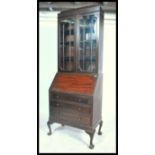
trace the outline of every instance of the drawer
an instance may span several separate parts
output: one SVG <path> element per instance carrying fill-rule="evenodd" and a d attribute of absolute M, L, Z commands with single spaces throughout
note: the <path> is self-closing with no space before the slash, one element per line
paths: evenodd
<path fill-rule="evenodd" d="M 78 113 L 84 115 L 90 115 L 91 111 L 91 107 L 89 106 L 82 106 L 78 104 L 70 104 L 62 103 L 63 112 L 70 113 Z"/>
<path fill-rule="evenodd" d="M 61 95 L 57 93 L 52 93 L 51 98 L 52 99 L 61 99 Z"/>
<path fill-rule="evenodd" d="M 62 120 L 66 122 L 66 121 L 71 123 L 74 124 L 85 125 L 83 126 L 88 125 L 90 125 L 91 111 L 91 107 L 89 106 L 84 106 L 77 104 L 65 104 L 65 103 L 61 105 L 62 107 L 61 118 L 64 119 Z"/>
<path fill-rule="evenodd" d="M 63 102 L 55 101 L 51 101 L 50 104 L 50 116 L 51 120 L 57 121 L 61 121 L 59 120 L 69 123 L 74 124 L 85 125 L 83 126 L 87 125 L 90 125 L 91 111 L 91 106 L 89 105 L 81 105 L 77 103 L 71 104 Z"/>
<path fill-rule="evenodd" d="M 73 115 L 69 113 L 62 113 L 62 120 L 66 122 L 72 123 L 73 124 L 86 125 L 90 125 L 90 121 L 91 123 L 90 119 L 91 120 L 90 117 L 91 116 L 80 116 L 76 114 Z"/>
<path fill-rule="evenodd" d="M 89 104 L 89 98 L 84 97 L 80 96 L 68 95 L 69 94 L 65 95 L 67 94 L 52 93 L 50 96 L 50 101 L 53 100 L 59 100 L 63 101 L 76 102 L 82 104 Z"/>
<path fill-rule="evenodd" d="M 90 125 L 90 117 L 78 117 L 77 123 L 86 125 Z"/>
<path fill-rule="evenodd" d="M 81 104 L 88 104 L 88 99 L 87 98 L 77 97 L 76 96 L 75 102 L 77 102 Z"/>

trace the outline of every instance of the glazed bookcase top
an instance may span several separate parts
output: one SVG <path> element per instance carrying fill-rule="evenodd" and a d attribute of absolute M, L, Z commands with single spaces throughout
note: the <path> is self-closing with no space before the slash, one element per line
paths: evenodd
<path fill-rule="evenodd" d="M 58 71 L 61 72 L 69 72 L 88 73 L 95 74 L 99 73 L 102 69 L 101 61 L 102 57 L 103 31 L 102 32 L 103 26 L 102 24 L 103 20 L 103 16 L 101 12 L 101 7 L 99 6 L 92 6 L 94 7 L 89 7 L 81 8 L 73 10 L 65 11 L 61 12 L 58 16 L 58 67 Z"/>

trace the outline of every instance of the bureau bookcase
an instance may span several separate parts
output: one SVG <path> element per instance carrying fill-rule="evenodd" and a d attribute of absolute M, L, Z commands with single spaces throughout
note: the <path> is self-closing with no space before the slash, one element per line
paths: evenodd
<path fill-rule="evenodd" d="M 52 134 L 51 125 L 53 123 L 57 123 L 74 127 L 85 130 L 90 137 L 90 143 L 89 147 L 90 149 L 94 148 L 93 142 L 93 138 L 96 128 L 99 124 L 98 134 L 101 135 L 102 119 L 102 83 L 103 75 L 102 77 L 103 47 L 103 12 L 100 6 L 90 6 L 82 8 L 64 11 L 58 14 L 58 71 L 55 76 L 53 80 L 49 89 L 49 119 L 47 123 L 49 130 L 48 136 Z"/>

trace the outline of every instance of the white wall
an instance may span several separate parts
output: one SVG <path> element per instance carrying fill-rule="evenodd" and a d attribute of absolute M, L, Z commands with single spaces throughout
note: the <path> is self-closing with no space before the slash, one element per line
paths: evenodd
<path fill-rule="evenodd" d="M 50 13 L 40 13 L 40 23 L 39 21 L 40 27 L 40 41 L 39 43 L 40 47 L 39 51 L 40 57 L 40 67 L 39 65 L 40 71 L 40 79 L 39 83 L 40 87 L 40 92 L 39 96 L 40 104 L 39 110 L 40 108 L 40 128 L 43 130 L 47 130 L 46 123 L 48 119 L 48 90 L 51 83 L 57 71 L 57 16 L 57 12 L 52 12 Z M 108 147 L 109 150 L 113 150 L 114 153 L 115 151 L 115 119 L 116 111 L 115 113 L 116 95 L 116 86 L 115 88 L 116 82 L 116 31 L 115 14 L 105 14 L 104 19 L 105 17 L 104 24 L 104 43 L 103 66 L 104 79 L 103 84 L 103 115 L 102 113 L 105 128 L 105 132 L 109 130 L 110 129 L 106 129 L 106 123 L 111 128 L 109 133 L 111 134 L 108 136 L 112 138 L 108 140 L 113 142 L 111 144 L 111 148 L 109 145 Z"/>
<path fill-rule="evenodd" d="M 48 118 L 48 90 L 51 83 L 57 71 L 57 12 L 55 13 L 56 12 L 52 13 L 41 13 L 40 17 L 39 26 L 39 35 L 40 33 L 39 40 L 39 73 L 40 81 L 39 79 L 40 91 L 39 97 L 40 111 L 40 116 L 42 116 L 46 117 L 47 120 Z"/>
<path fill-rule="evenodd" d="M 104 75 L 103 88 L 103 115 L 105 120 L 109 120 L 111 117 L 115 117 L 115 113 L 116 95 L 116 26 L 115 15 L 113 14 L 105 14 L 104 19 L 105 17 L 104 24 L 104 41 L 103 46 L 104 44 L 103 62 L 103 71 Z"/>

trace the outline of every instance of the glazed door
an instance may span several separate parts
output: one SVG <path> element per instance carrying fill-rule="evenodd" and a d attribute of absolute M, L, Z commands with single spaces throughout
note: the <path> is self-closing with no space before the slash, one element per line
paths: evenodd
<path fill-rule="evenodd" d="M 78 60 L 78 66 L 77 70 L 80 72 L 97 72 L 97 55 L 98 51 L 97 44 L 97 39 L 98 21 L 98 15 L 96 14 L 91 14 L 87 15 L 83 15 L 78 18 L 78 31 L 79 41 L 78 43 L 79 47 L 77 53 L 78 57 L 77 62 Z"/>
<path fill-rule="evenodd" d="M 59 70 L 62 71 L 75 71 L 75 18 L 68 17 L 68 18 L 63 19 L 59 19 Z"/>

